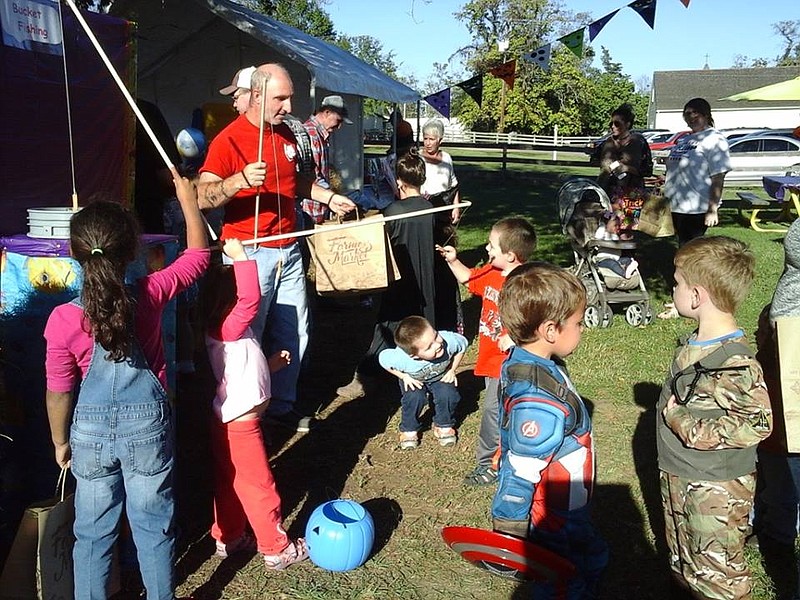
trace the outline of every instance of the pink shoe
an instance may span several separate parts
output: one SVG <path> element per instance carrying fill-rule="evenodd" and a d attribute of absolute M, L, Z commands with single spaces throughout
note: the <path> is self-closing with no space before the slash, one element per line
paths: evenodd
<path fill-rule="evenodd" d="M 306 543 L 303 538 L 298 538 L 297 540 L 288 544 L 279 554 L 273 555 L 263 555 L 266 569 L 276 571 L 283 570 L 292 565 L 308 558 L 308 553 Z"/>

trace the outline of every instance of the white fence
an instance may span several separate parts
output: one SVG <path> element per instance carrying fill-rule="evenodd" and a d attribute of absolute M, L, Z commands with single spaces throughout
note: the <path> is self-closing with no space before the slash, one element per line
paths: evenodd
<path fill-rule="evenodd" d="M 582 136 L 574 136 L 570 137 L 559 135 L 557 128 L 554 134 L 548 135 L 537 135 L 513 133 L 479 132 L 465 131 L 462 125 L 457 118 L 450 119 L 438 118 L 444 126 L 444 141 L 454 143 L 478 143 L 524 145 L 551 145 L 584 147 L 590 142 L 598 137 Z M 422 136 L 416 136 L 418 122 L 416 117 L 407 115 L 406 119 L 412 127 L 416 137 L 421 140 Z M 424 125 L 427 119 L 422 119 L 419 123 L 420 127 Z"/>
<path fill-rule="evenodd" d="M 551 145 L 584 147 L 595 138 L 587 136 L 559 136 L 557 133 L 553 135 L 537 135 L 513 133 L 481 132 L 464 131 L 459 133 L 446 131 L 444 141 L 458 143 L 481 143 L 533 145 Z"/>

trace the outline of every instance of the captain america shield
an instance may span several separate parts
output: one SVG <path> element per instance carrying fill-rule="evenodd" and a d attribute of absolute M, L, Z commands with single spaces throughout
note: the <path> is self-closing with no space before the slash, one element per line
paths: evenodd
<path fill-rule="evenodd" d="M 562 584 L 572 577 L 575 571 L 574 565 L 566 559 L 532 542 L 498 532 L 465 526 L 447 526 L 442 529 L 442 537 L 447 545 L 467 561 L 496 575 L 519 580 L 531 580 Z"/>

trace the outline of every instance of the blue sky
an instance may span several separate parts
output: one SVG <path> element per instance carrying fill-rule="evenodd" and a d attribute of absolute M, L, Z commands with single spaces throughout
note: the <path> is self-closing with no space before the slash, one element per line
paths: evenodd
<path fill-rule="evenodd" d="M 688 9 L 678 0 L 658 0 L 654 31 L 626 4 L 631 0 L 564 0 L 564 7 L 574 12 L 589 12 L 595 20 L 616 9 L 622 8 L 592 42 L 599 55 L 600 45 L 608 48 L 614 61 L 621 63 L 624 71 L 635 81 L 643 76 L 652 77 L 653 71 L 703 68 L 707 58 L 710 68 L 730 68 L 738 53 L 753 58 L 773 59 L 782 52 L 782 40 L 772 32 L 772 24 L 779 21 L 800 19 L 798 0 L 691 0 Z M 382 41 L 385 50 L 394 51 L 401 74 L 415 74 L 422 83 L 429 77 L 434 62 L 447 62 L 454 51 L 468 43 L 470 36 L 463 23 L 451 16 L 464 4 L 464 0 L 385 0 L 332 0 L 325 7 L 338 30 L 349 35 L 370 35 Z"/>

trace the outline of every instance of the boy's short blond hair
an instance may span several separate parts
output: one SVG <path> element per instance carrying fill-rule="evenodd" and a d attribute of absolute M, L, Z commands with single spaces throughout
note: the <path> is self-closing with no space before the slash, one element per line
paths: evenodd
<path fill-rule="evenodd" d="M 530 222 L 525 219 L 517 217 L 508 217 L 498 221 L 493 225 L 492 229 L 498 233 L 500 250 L 505 253 L 512 252 L 516 255 L 518 261 L 522 263 L 528 261 L 536 249 L 537 239 L 534 227 Z"/>
<path fill-rule="evenodd" d="M 676 269 L 680 269 L 684 279 L 689 286 L 699 286 L 708 291 L 711 300 L 716 308 L 733 315 L 748 294 L 754 277 L 755 257 L 745 243 L 726 236 L 712 236 L 693 239 L 678 249 L 674 261 Z"/>
<path fill-rule="evenodd" d="M 423 333 L 432 327 L 429 321 L 421 316 L 413 315 L 403 319 L 399 324 L 394 336 L 394 340 L 397 346 L 407 354 L 412 357 L 419 349 L 416 345 Z"/>
<path fill-rule="evenodd" d="M 502 322 L 512 340 L 518 345 L 533 342 L 538 339 L 537 329 L 543 322 L 552 321 L 561 326 L 577 311 L 586 307 L 586 291 L 579 279 L 569 271 L 548 263 L 540 262 L 532 262 L 521 265 L 511 272 L 502 286 L 499 299 L 499 309 Z"/>

